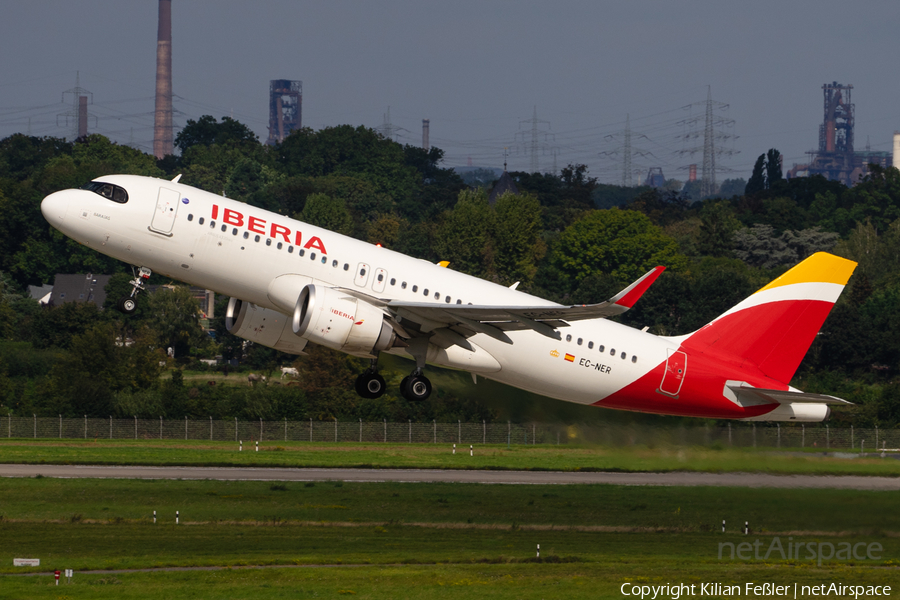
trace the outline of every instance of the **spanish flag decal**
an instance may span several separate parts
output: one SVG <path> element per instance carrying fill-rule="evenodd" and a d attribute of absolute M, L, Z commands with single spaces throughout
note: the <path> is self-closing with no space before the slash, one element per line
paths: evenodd
<path fill-rule="evenodd" d="M 575 356 L 567 353 L 566 352 L 564 359 L 569 362 L 574 362 Z"/>

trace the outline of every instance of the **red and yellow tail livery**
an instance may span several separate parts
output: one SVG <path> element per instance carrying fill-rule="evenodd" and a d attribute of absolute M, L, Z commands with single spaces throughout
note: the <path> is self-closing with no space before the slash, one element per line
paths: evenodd
<path fill-rule="evenodd" d="M 841 399 L 815 394 L 804 394 L 789 387 L 790 381 L 856 266 L 855 262 L 820 251 L 808 258 L 696 332 L 677 338 L 670 338 L 678 347 L 667 349 L 667 359 L 643 377 L 601 401 L 596 405 L 667 414 L 690 414 L 694 416 L 772 420 L 823 420 L 828 414 L 827 404 L 844 403 Z"/>

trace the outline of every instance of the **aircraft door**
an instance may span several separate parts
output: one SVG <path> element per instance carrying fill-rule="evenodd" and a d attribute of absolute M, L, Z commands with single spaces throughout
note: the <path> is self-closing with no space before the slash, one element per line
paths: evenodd
<path fill-rule="evenodd" d="M 370 266 L 365 263 L 359 263 L 356 273 L 355 282 L 356 286 L 365 287 L 367 283 L 369 276 Z"/>
<path fill-rule="evenodd" d="M 670 349 L 666 363 L 665 371 L 662 380 L 660 384 L 659 391 L 670 396 L 677 396 L 683 383 L 686 372 L 686 366 L 687 358 L 684 352 Z"/>
<path fill-rule="evenodd" d="M 382 268 L 375 268 L 375 275 L 372 288 L 376 293 L 380 293 L 384 291 L 387 278 L 387 271 Z"/>
<path fill-rule="evenodd" d="M 157 204 L 151 222 L 150 229 L 157 232 L 170 235 L 173 228 L 179 202 L 180 196 L 179 192 L 161 187 L 159 190 Z"/>

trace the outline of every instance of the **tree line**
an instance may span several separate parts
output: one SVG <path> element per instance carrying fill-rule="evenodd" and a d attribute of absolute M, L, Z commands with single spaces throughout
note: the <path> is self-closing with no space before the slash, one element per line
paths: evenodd
<path fill-rule="evenodd" d="M 54 273 L 112 273 L 108 297 L 116 298 L 127 289 L 130 267 L 86 249 L 50 228 L 40 213 L 40 199 L 56 190 L 78 187 L 103 174 L 128 173 L 168 178 L 181 174 L 185 183 L 430 261 L 448 260 L 451 268 L 567 304 L 603 301 L 658 263 L 669 267 L 636 306 L 619 320 L 667 336 L 694 331 L 814 251 L 827 250 L 861 263 L 799 370 L 793 385 L 807 390 L 834 393 L 858 404 L 835 412 L 834 419 L 848 425 L 892 427 L 900 423 L 900 320 L 900 171 L 875 167 L 853 187 L 819 177 L 783 179 L 777 149 L 762 154 L 749 181 L 729 180 L 713 198 L 694 198 L 695 186 L 670 181 L 662 188 L 628 188 L 599 184 L 582 165 L 569 165 L 557 174 L 510 173 L 520 192 L 489 200 L 491 170 L 467 181 L 442 164 L 443 151 L 399 145 L 366 128 L 347 125 L 294 132 L 278 146 L 264 146 L 246 126 L 232 119 L 207 116 L 188 123 L 175 139 L 179 154 L 159 159 L 95 134 L 70 141 L 15 135 L 0 141 L 0 404 L 17 414 L 196 417 L 473 420 L 507 418 L 504 408 L 490 407 L 464 390 L 441 391 L 425 406 L 411 405 L 393 391 L 377 402 L 356 397 L 351 381 L 365 366 L 356 359 L 318 348 L 299 359 L 245 343 L 224 331 L 224 297 L 211 323 L 215 339 L 203 334 L 191 296 L 180 286 L 145 299 L 134 316 L 74 303 L 42 308 L 24 295 L 26 286 L 51 282 Z M 299 387 L 230 388 L 190 385 L 181 376 L 181 368 L 197 368 L 197 359 L 216 355 L 238 359 L 261 373 L 291 363 L 303 372 Z M 164 356 L 167 347 L 176 347 L 175 361 Z"/>

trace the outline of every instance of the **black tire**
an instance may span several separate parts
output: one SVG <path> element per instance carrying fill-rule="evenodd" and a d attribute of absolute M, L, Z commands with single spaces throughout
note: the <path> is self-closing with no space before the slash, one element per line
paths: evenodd
<path fill-rule="evenodd" d="M 355 389 L 358 395 L 364 398 L 373 399 L 381 397 L 386 391 L 385 379 L 376 372 L 366 371 L 358 376 L 355 383 Z"/>
<path fill-rule="evenodd" d="M 412 402 L 420 402 L 428 399 L 432 391 L 432 385 L 429 379 L 423 375 L 410 375 L 401 382 L 401 393 L 406 399 Z"/>
<path fill-rule="evenodd" d="M 129 296 L 120 298 L 117 304 L 118 310 L 124 314 L 129 315 L 134 314 L 137 308 L 136 303 L 136 299 Z"/>
<path fill-rule="evenodd" d="M 386 390 L 386 384 L 384 379 L 379 373 L 372 373 L 365 383 L 365 387 L 369 398 L 375 399 L 383 396 Z"/>

